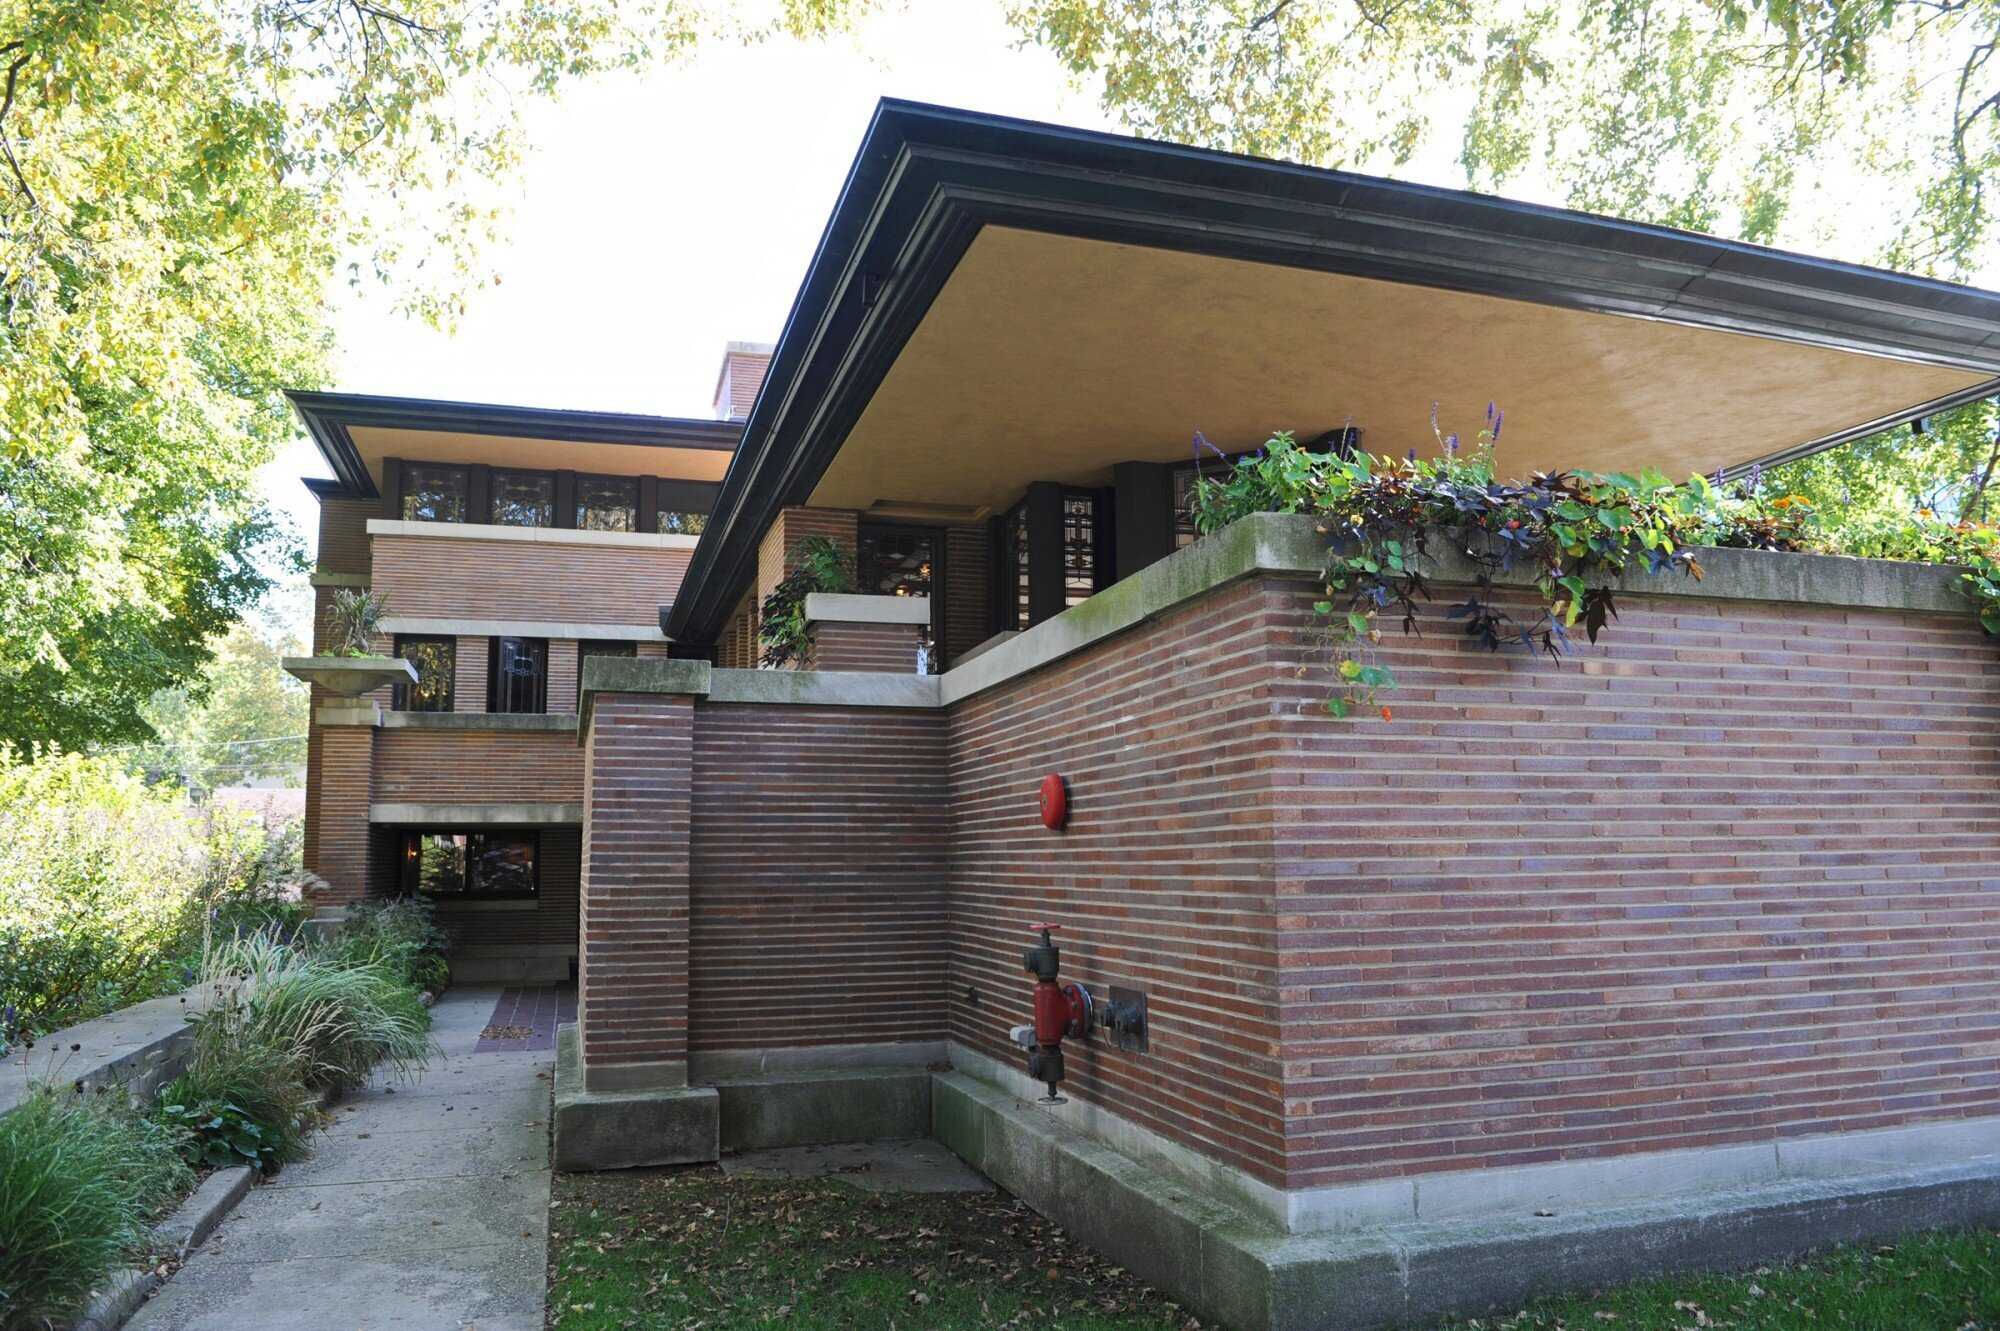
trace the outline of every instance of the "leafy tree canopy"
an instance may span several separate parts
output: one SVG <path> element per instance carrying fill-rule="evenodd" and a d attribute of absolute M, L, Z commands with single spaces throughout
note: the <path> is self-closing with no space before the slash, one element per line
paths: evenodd
<path fill-rule="evenodd" d="M 1386 175 L 1455 173 L 1473 189 L 1547 195 L 1572 207 L 1964 281 L 1996 270 L 1993 201 L 1985 187 L 2000 158 L 2000 0 L 1541 0 L 1010 0 L 1011 18 L 1139 134 Z M 1950 514 L 1981 489 L 1997 423 L 1990 403 L 1940 415 L 1923 436 L 1896 430 L 1787 467 L 1780 479 L 1830 510 L 1850 507 L 1871 517 L 1922 505 Z"/>
<path fill-rule="evenodd" d="M 485 275 L 476 257 L 500 218 L 498 187 L 518 163 L 520 104 L 578 77 L 677 56 L 707 36 L 750 40 L 778 30 L 810 36 L 843 21 L 854 0 L 773 0 L 762 10 L 665 0 L 0 0 L 0 741 L 53 740 L 68 745 L 145 737 L 147 698 L 193 679 L 228 626 L 295 554 L 292 541 L 254 494 L 254 472 L 293 431 L 279 388 L 324 384 L 330 355 L 329 282 L 386 283 L 406 309 L 447 322 Z"/>

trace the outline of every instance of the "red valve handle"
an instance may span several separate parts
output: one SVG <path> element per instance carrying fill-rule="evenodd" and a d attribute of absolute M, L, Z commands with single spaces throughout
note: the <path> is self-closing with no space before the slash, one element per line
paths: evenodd
<path fill-rule="evenodd" d="M 1040 932 L 1050 932 L 1059 930 L 1062 926 L 1052 923 L 1037 923 L 1030 926 L 1031 933 Z"/>

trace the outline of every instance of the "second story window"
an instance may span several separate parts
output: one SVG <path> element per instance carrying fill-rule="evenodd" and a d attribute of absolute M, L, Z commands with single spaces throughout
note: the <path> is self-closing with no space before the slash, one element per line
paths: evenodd
<path fill-rule="evenodd" d="M 658 513 L 657 533 L 664 534 L 698 536 L 706 529 L 707 513 L 662 508 Z"/>
<path fill-rule="evenodd" d="M 398 711 L 449 712 L 454 708 L 455 638 L 398 635 L 394 642 L 395 655 L 411 662 L 418 676 L 416 681 L 398 684 L 395 689 L 393 708 Z"/>
<path fill-rule="evenodd" d="M 405 464 L 402 469 L 401 515 L 404 520 L 459 523 L 467 522 L 469 475 L 466 468 L 423 464 Z"/>
<path fill-rule="evenodd" d="M 540 714 L 547 711 L 547 639 L 538 638 L 498 637 L 491 640 L 489 658 L 488 713 Z"/>
<path fill-rule="evenodd" d="M 580 530 L 618 532 L 637 531 L 638 485 L 636 478 L 579 475 L 576 479 L 575 527 Z"/>
<path fill-rule="evenodd" d="M 555 516 L 555 485 L 553 475 L 541 472 L 494 470 L 491 479 L 491 520 L 493 524 L 532 527 L 548 527 L 553 525 Z"/>

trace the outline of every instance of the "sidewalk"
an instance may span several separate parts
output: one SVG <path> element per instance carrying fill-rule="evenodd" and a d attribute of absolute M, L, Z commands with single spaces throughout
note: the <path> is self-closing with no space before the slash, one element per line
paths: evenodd
<path fill-rule="evenodd" d="M 433 1036 L 444 1051 L 414 1085 L 378 1081 L 340 1101 L 312 1156 L 259 1187 L 127 1326 L 134 1331 L 533 1331 L 543 1328 L 550 1176 L 548 1159 L 551 1055 L 538 1038 L 480 1042 L 485 1026 L 525 1024 L 557 1009 L 552 995 L 483 988 L 451 990 L 438 1006 Z"/>

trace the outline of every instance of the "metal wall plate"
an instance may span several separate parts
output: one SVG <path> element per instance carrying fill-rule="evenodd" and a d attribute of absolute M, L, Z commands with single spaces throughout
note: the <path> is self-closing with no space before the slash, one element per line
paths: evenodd
<path fill-rule="evenodd" d="M 1149 1047 L 1146 995 L 1143 991 L 1114 985 L 1108 988 L 1108 1001 L 1099 1014 L 1099 1023 L 1115 1048 L 1133 1052 L 1147 1052 Z"/>

